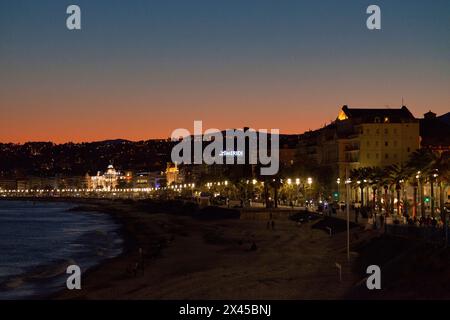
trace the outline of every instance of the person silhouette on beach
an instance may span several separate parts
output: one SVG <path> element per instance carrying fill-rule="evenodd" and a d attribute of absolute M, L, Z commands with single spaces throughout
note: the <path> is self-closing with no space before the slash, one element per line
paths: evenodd
<path fill-rule="evenodd" d="M 144 257 L 143 250 L 140 246 L 139 251 L 139 261 L 142 272 L 143 276 L 145 272 Z"/>

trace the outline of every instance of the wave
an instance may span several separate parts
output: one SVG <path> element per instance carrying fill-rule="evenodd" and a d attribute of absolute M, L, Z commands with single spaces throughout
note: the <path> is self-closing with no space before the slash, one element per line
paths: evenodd
<path fill-rule="evenodd" d="M 83 273 L 106 259 L 116 257 L 122 252 L 123 244 L 119 225 L 107 215 L 98 215 L 91 212 L 67 212 L 68 208 L 73 207 L 73 204 L 55 205 L 51 204 L 31 206 L 20 202 L 8 204 L 7 212 L 0 213 L 0 266 L 0 299 L 33 299 L 41 297 L 45 297 L 54 292 L 65 289 L 66 270 L 69 265 L 75 264 L 79 266 Z"/>
<path fill-rule="evenodd" d="M 59 260 L 47 265 L 35 267 L 28 271 L 20 275 L 13 276 L 4 280 L 0 284 L 0 289 L 15 289 L 20 287 L 28 283 L 33 282 L 39 282 L 58 277 L 66 273 L 67 267 L 77 263 L 72 259 L 68 259 L 64 260 Z"/>

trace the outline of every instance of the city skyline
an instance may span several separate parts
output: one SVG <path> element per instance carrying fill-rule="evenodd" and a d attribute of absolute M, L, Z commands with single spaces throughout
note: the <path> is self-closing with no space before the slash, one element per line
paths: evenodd
<path fill-rule="evenodd" d="M 403 101 L 417 118 L 430 110 L 440 115 L 450 111 L 450 45 L 447 38 L 450 25 L 450 3 L 443 1 L 428 2 L 418 0 L 405 3 L 399 2 L 377 1 L 382 13 L 382 30 L 370 31 L 365 26 L 368 1 L 354 1 L 345 4 L 334 1 L 286 1 L 281 5 L 272 1 L 261 1 L 257 3 L 193 1 L 189 2 L 135 1 L 124 7 L 120 1 L 79 1 L 82 12 L 82 31 L 68 31 L 65 27 L 67 1 L 16 1 L 12 3 L 0 2 L 0 82 L 0 142 L 52 141 L 56 143 L 125 139 L 134 141 L 169 137 L 175 128 L 191 128 L 194 120 L 202 120 L 206 127 L 222 129 L 248 126 L 257 129 L 279 129 L 284 134 L 296 134 L 319 128 L 335 119 L 342 105 L 365 108 L 399 108 Z"/>
<path fill-rule="evenodd" d="M 164 137 L 143 137 L 139 139 L 129 139 L 122 137 L 106 137 L 102 139 L 94 140 L 82 140 L 78 141 L 72 140 L 63 141 L 55 140 L 36 140 L 12 141 L 0 141 L 0 143 L 10 143 L 19 144 L 30 143 L 49 142 L 57 144 L 76 143 L 91 143 L 109 141 L 121 140 L 133 142 L 145 141 L 158 140 L 171 140 L 170 133 Z M 338 114 L 341 110 L 342 106 L 341 107 L 336 114 L 335 118 L 322 124 L 321 126 L 315 128 L 311 127 L 303 131 L 299 132 L 286 132 L 280 131 L 279 134 L 284 136 L 295 135 L 301 135 L 305 133 L 315 131 L 325 127 L 338 119 Z M 250 127 L 246 125 L 237 126 L 226 128 L 214 128 L 222 131 L 230 129 L 231 130 L 236 130 L 248 128 L 252 129 L 257 131 L 261 129 L 267 129 L 265 128 L 258 128 Z M 193 129 L 193 125 L 191 122 L 190 128 L 188 124 L 185 129 L 189 130 Z M 416 116 L 412 111 L 414 117 L 415 115 L 417 119 L 423 118 L 424 114 L 420 116 Z M 445 115 L 448 116 L 449 112 L 443 114 L 437 114 L 438 117 Z M 392 107 L 392 108 L 388 106 L 388 109 L 399 109 L 399 107 Z M 211 128 L 203 127 L 202 133 L 206 130 Z M 426 112 L 433 112 L 433 110 L 429 110 Z M 376 109 L 383 109 L 381 108 L 373 108 Z"/>

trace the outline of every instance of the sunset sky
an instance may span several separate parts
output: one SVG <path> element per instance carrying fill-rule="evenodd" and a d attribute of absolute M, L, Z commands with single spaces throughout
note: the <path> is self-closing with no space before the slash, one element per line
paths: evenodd
<path fill-rule="evenodd" d="M 450 0 L 375 1 L 225 0 L 126 0 L 0 0 L 0 142 L 51 141 L 58 142 L 77 142 L 120 138 L 134 140 L 169 137 L 175 128 L 193 129 L 193 120 L 204 120 L 204 127 L 224 129 L 248 126 L 258 129 L 279 128 L 282 133 L 298 133 L 323 126 L 336 118 L 339 109 L 344 103 L 352 107 L 401 107 L 402 97 L 415 116 L 419 117 L 429 110 L 442 114 L 450 111 Z M 69 4 L 78 4 L 82 11 L 82 31 L 69 31 L 66 27 L 66 9 Z M 371 4 L 380 5 L 382 14 L 382 31 L 371 31 L 366 28 L 366 7 Z"/>

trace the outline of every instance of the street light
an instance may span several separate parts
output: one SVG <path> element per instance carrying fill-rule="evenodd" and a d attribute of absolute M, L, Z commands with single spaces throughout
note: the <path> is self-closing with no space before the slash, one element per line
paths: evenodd
<path fill-rule="evenodd" d="M 432 175 L 433 179 L 430 179 L 431 188 L 430 192 L 431 200 L 431 213 L 434 218 L 435 210 L 435 200 L 436 198 L 434 188 L 434 184 L 438 176 L 437 169 L 434 169 L 435 173 Z"/>
<path fill-rule="evenodd" d="M 312 193 L 311 186 L 313 181 L 311 177 L 308 177 L 307 180 L 308 186 L 309 184 L 310 193 L 310 197 L 312 197 Z"/>
<path fill-rule="evenodd" d="M 338 177 L 336 181 L 338 186 L 338 188 L 337 193 L 338 191 L 337 198 L 338 203 L 340 200 L 340 187 L 341 179 Z"/>
<path fill-rule="evenodd" d="M 350 221 L 349 212 L 349 188 L 351 183 L 351 179 L 347 178 L 345 182 L 346 186 L 346 208 L 347 228 L 347 260 L 350 261 L 350 232 L 349 219 Z M 346 175 L 348 178 L 348 168 L 346 171 Z"/>

